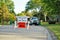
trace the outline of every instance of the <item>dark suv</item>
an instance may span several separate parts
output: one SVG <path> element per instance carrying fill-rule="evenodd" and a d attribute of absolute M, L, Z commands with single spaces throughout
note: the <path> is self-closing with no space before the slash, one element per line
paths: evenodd
<path fill-rule="evenodd" d="M 56 15 L 53 15 L 49 16 L 49 18 L 48 23 L 51 24 L 55 24 L 57 21 L 57 16 Z"/>
<path fill-rule="evenodd" d="M 37 25 L 39 24 L 39 19 L 37 17 L 34 17 L 30 18 L 30 25 L 34 24 Z"/>

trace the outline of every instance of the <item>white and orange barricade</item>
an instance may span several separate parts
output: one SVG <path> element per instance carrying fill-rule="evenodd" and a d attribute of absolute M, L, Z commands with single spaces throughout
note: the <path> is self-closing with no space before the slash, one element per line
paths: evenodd
<path fill-rule="evenodd" d="M 16 16 L 17 20 L 16 22 L 15 20 L 15 28 L 18 28 L 16 27 L 21 28 L 29 28 L 29 23 L 27 26 L 28 21 L 28 17 L 26 16 Z"/>

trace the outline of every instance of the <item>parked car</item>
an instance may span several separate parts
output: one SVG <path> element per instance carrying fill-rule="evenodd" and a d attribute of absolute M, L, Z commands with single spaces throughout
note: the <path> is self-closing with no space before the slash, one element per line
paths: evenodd
<path fill-rule="evenodd" d="M 55 24 L 57 21 L 57 16 L 56 15 L 53 15 L 49 16 L 49 18 L 48 23 L 51 24 Z"/>
<path fill-rule="evenodd" d="M 34 17 L 30 18 L 30 25 L 35 24 L 35 25 L 39 25 L 39 19 L 37 17 Z"/>

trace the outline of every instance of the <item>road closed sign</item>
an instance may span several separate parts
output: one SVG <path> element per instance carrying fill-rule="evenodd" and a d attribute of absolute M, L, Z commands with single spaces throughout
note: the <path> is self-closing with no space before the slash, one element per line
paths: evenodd
<path fill-rule="evenodd" d="M 28 20 L 26 19 L 29 17 L 25 16 L 16 16 L 17 20 L 18 28 L 26 28 L 26 24 Z"/>

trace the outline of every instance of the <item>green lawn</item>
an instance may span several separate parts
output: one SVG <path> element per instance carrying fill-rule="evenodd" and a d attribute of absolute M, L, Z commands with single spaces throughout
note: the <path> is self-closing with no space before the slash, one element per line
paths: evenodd
<path fill-rule="evenodd" d="M 46 27 L 53 32 L 54 32 L 58 39 L 59 40 L 60 40 L 60 24 L 49 24 L 46 22 L 42 22 L 41 25 Z"/>

